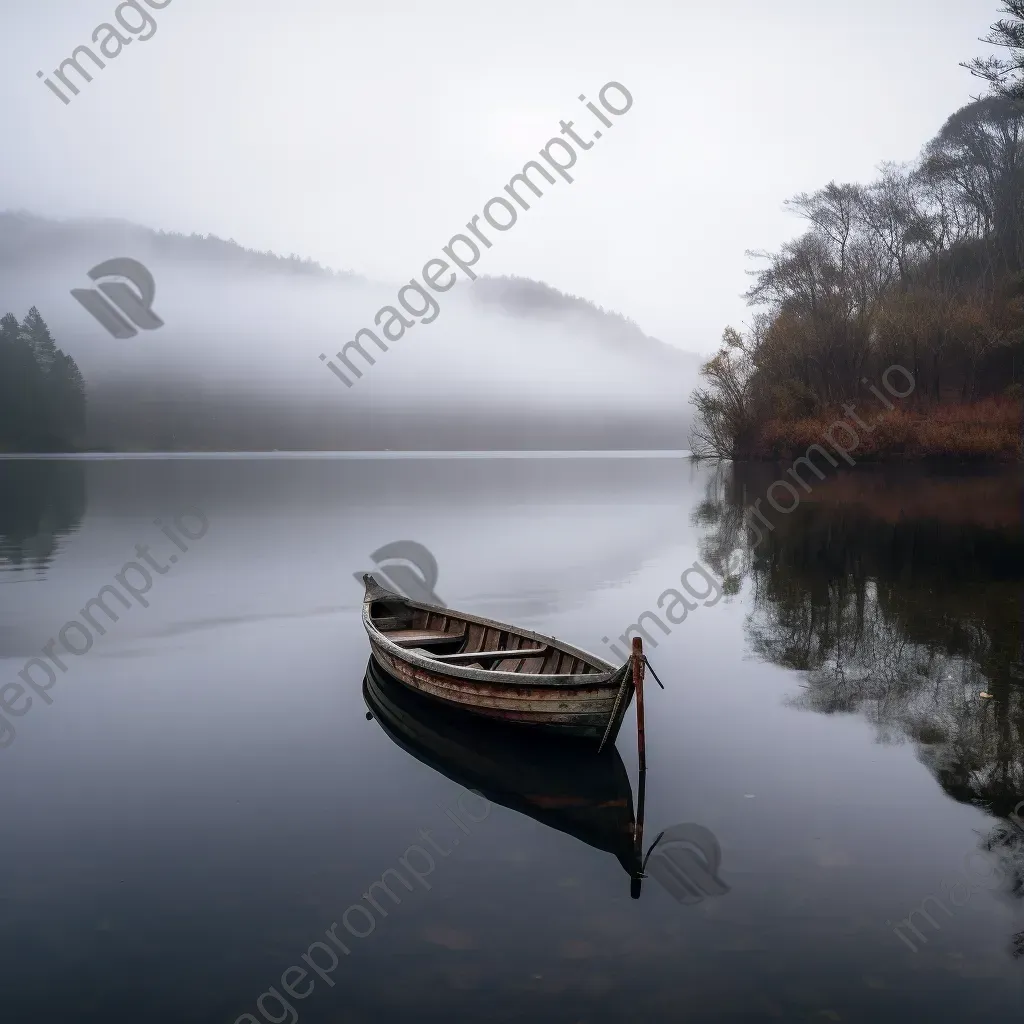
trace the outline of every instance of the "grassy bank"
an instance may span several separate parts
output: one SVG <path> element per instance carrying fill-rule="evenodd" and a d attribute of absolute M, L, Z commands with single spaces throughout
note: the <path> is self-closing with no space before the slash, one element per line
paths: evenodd
<path fill-rule="evenodd" d="M 857 433 L 858 445 L 850 454 L 857 462 L 944 459 L 967 461 L 1018 461 L 1022 459 L 1022 402 L 1004 397 L 986 399 L 972 403 L 947 403 L 909 408 L 902 406 L 863 418 L 871 430 L 858 427 L 839 409 L 797 419 L 774 418 L 761 425 L 755 435 L 749 457 L 756 459 L 787 460 L 801 456 L 811 444 L 828 443 L 825 432 L 838 420 L 849 421 Z"/>

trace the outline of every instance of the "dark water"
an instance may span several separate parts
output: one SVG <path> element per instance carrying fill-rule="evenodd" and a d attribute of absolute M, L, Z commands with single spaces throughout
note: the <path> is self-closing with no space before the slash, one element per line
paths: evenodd
<path fill-rule="evenodd" d="M 761 505 L 773 529 L 743 530 L 740 511 L 773 481 L 771 468 L 695 469 L 681 460 L 501 461 L 258 461 L 0 462 L 0 685 L 11 683 L 52 637 L 65 670 L 29 669 L 42 692 L 0 691 L 19 715 L 5 714 L 0 754 L 0 939 L 4 1022 L 110 1022 L 645 1021 L 986 1021 L 1019 1015 L 1024 985 L 1024 854 L 1008 817 L 1024 797 L 1021 490 L 1017 475 L 859 472 L 818 484 L 788 516 Z M 370 554 L 399 539 L 424 544 L 438 561 L 437 592 L 447 604 L 555 634 L 611 659 L 607 646 L 645 611 L 682 615 L 671 594 L 688 566 L 694 609 L 663 630 L 648 616 L 649 655 L 667 690 L 648 684 L 645 850 L 662 833 L 637 900 L 630 897 L 628 832 L 638 796 L 632 710 L 611 758 L 584 769 L 425 717 L 411 735 L 382 705 L 368 722 L 362 689 L 368 655 L 353 572 L 374 568 Z M 139 591 L 127 610 L 107 591 L 117 622 L 91 606 L 103 635 L 79 614 L 104 585 Z M 370 885 L 388 872 L 400 903 Z"/>

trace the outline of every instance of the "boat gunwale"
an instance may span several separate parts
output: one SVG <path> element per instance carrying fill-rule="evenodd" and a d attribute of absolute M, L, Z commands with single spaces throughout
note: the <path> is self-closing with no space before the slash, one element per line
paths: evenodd
<path fill-rule="evenodd" d="M 471 682 L 505 686 L 551 688 L 567 690 L 576 689 L 601 689 L 619 685 L 623 674 L 629 670 L 629 659 L 619 669 L 592 654 L 551 636 L 537 633 L 499 621 L 449 608 L 416 601 L 385 589 L 368 573 L 363 576 L 365 590 L 362 613 L 363 622 L 372 644 L 378 645 L 382 652 L 425 672 Z M 414 649 L 404 648 L 392 641 L 374 624 L 370 615 L 370 606 L 378 600 L 396 600 L 416 609 L 457 618 L 473 624 L 496 628 L 551 645 L 596 667 L 605 666 L 605 670 L 590 674 L 550 675 L 468 668 L 416 654 Z"/>

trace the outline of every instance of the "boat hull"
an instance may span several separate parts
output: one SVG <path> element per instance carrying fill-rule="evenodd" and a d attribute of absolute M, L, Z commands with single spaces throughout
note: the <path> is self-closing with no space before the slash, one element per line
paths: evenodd
<path fill-rule="evenodd" d="M 404 685 L 449 707 L 510 724 L 531 726 L 583 739 L 601 741 L 613 712 L 620 688 L 617 679 L 612 685 L 576 690 L 569 694 L 562 690 L 541 689 L 527 685 L 502 684 L 497 686 L 476 682 L 468 682 L 420 668 L 382 649 L 371 641 L 374 660 L 386 672 Z"/>
<path fill-rule="evenodd" d="M 588 742 L 601 747 L 613 742 L 633 695 L 631 661 L 617 669 L 590 654 L 552 638 L 476 616 L 412 602 L 382 589 L 370 576 L 363 616 L 374 662 L 402 685 L 447 707 L 517 727 L 530 728 Z M 393 609 L 398 603 L 428 615 L 427 622 L 440 623 L 439 629 L 465 628 L 467 636 L 482 636 L 479 630 L 499 631 L 505 641 L 527 649 L 543 644 L 556 667 L 564 662 L 576 668 L 568 674 L 534 671 L 496 671 L 477 666 L 438 662 L 428 651 L 402 648 L 375 625 L 373 611 L 384 603 Z M 519 664 L 533 664 L 542 660 L 521 658 Z"/>

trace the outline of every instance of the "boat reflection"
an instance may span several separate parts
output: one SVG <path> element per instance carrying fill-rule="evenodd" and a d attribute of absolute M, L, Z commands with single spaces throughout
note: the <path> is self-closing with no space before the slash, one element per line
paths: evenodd
<path fill-rule="evenodd" d="M 371 659 L 364 678 L 363 695 L 371 715 L 399 747 L 464 788 L 477 790 L 490 801 L 518 811 L 547 826 L 571 836 L 593 848 L 614 855 L 630 878 L 632 898 L 639 898 L 643 876 L 642 831 L 645 773 L 641 774 L 636 813 L 630 780 L 623 762 L 614 745 L 597 754 L 589 747 L 536 735 L 524 737 L 519 731 L 462 714 L 417 695 L 384 673 Z"/>

